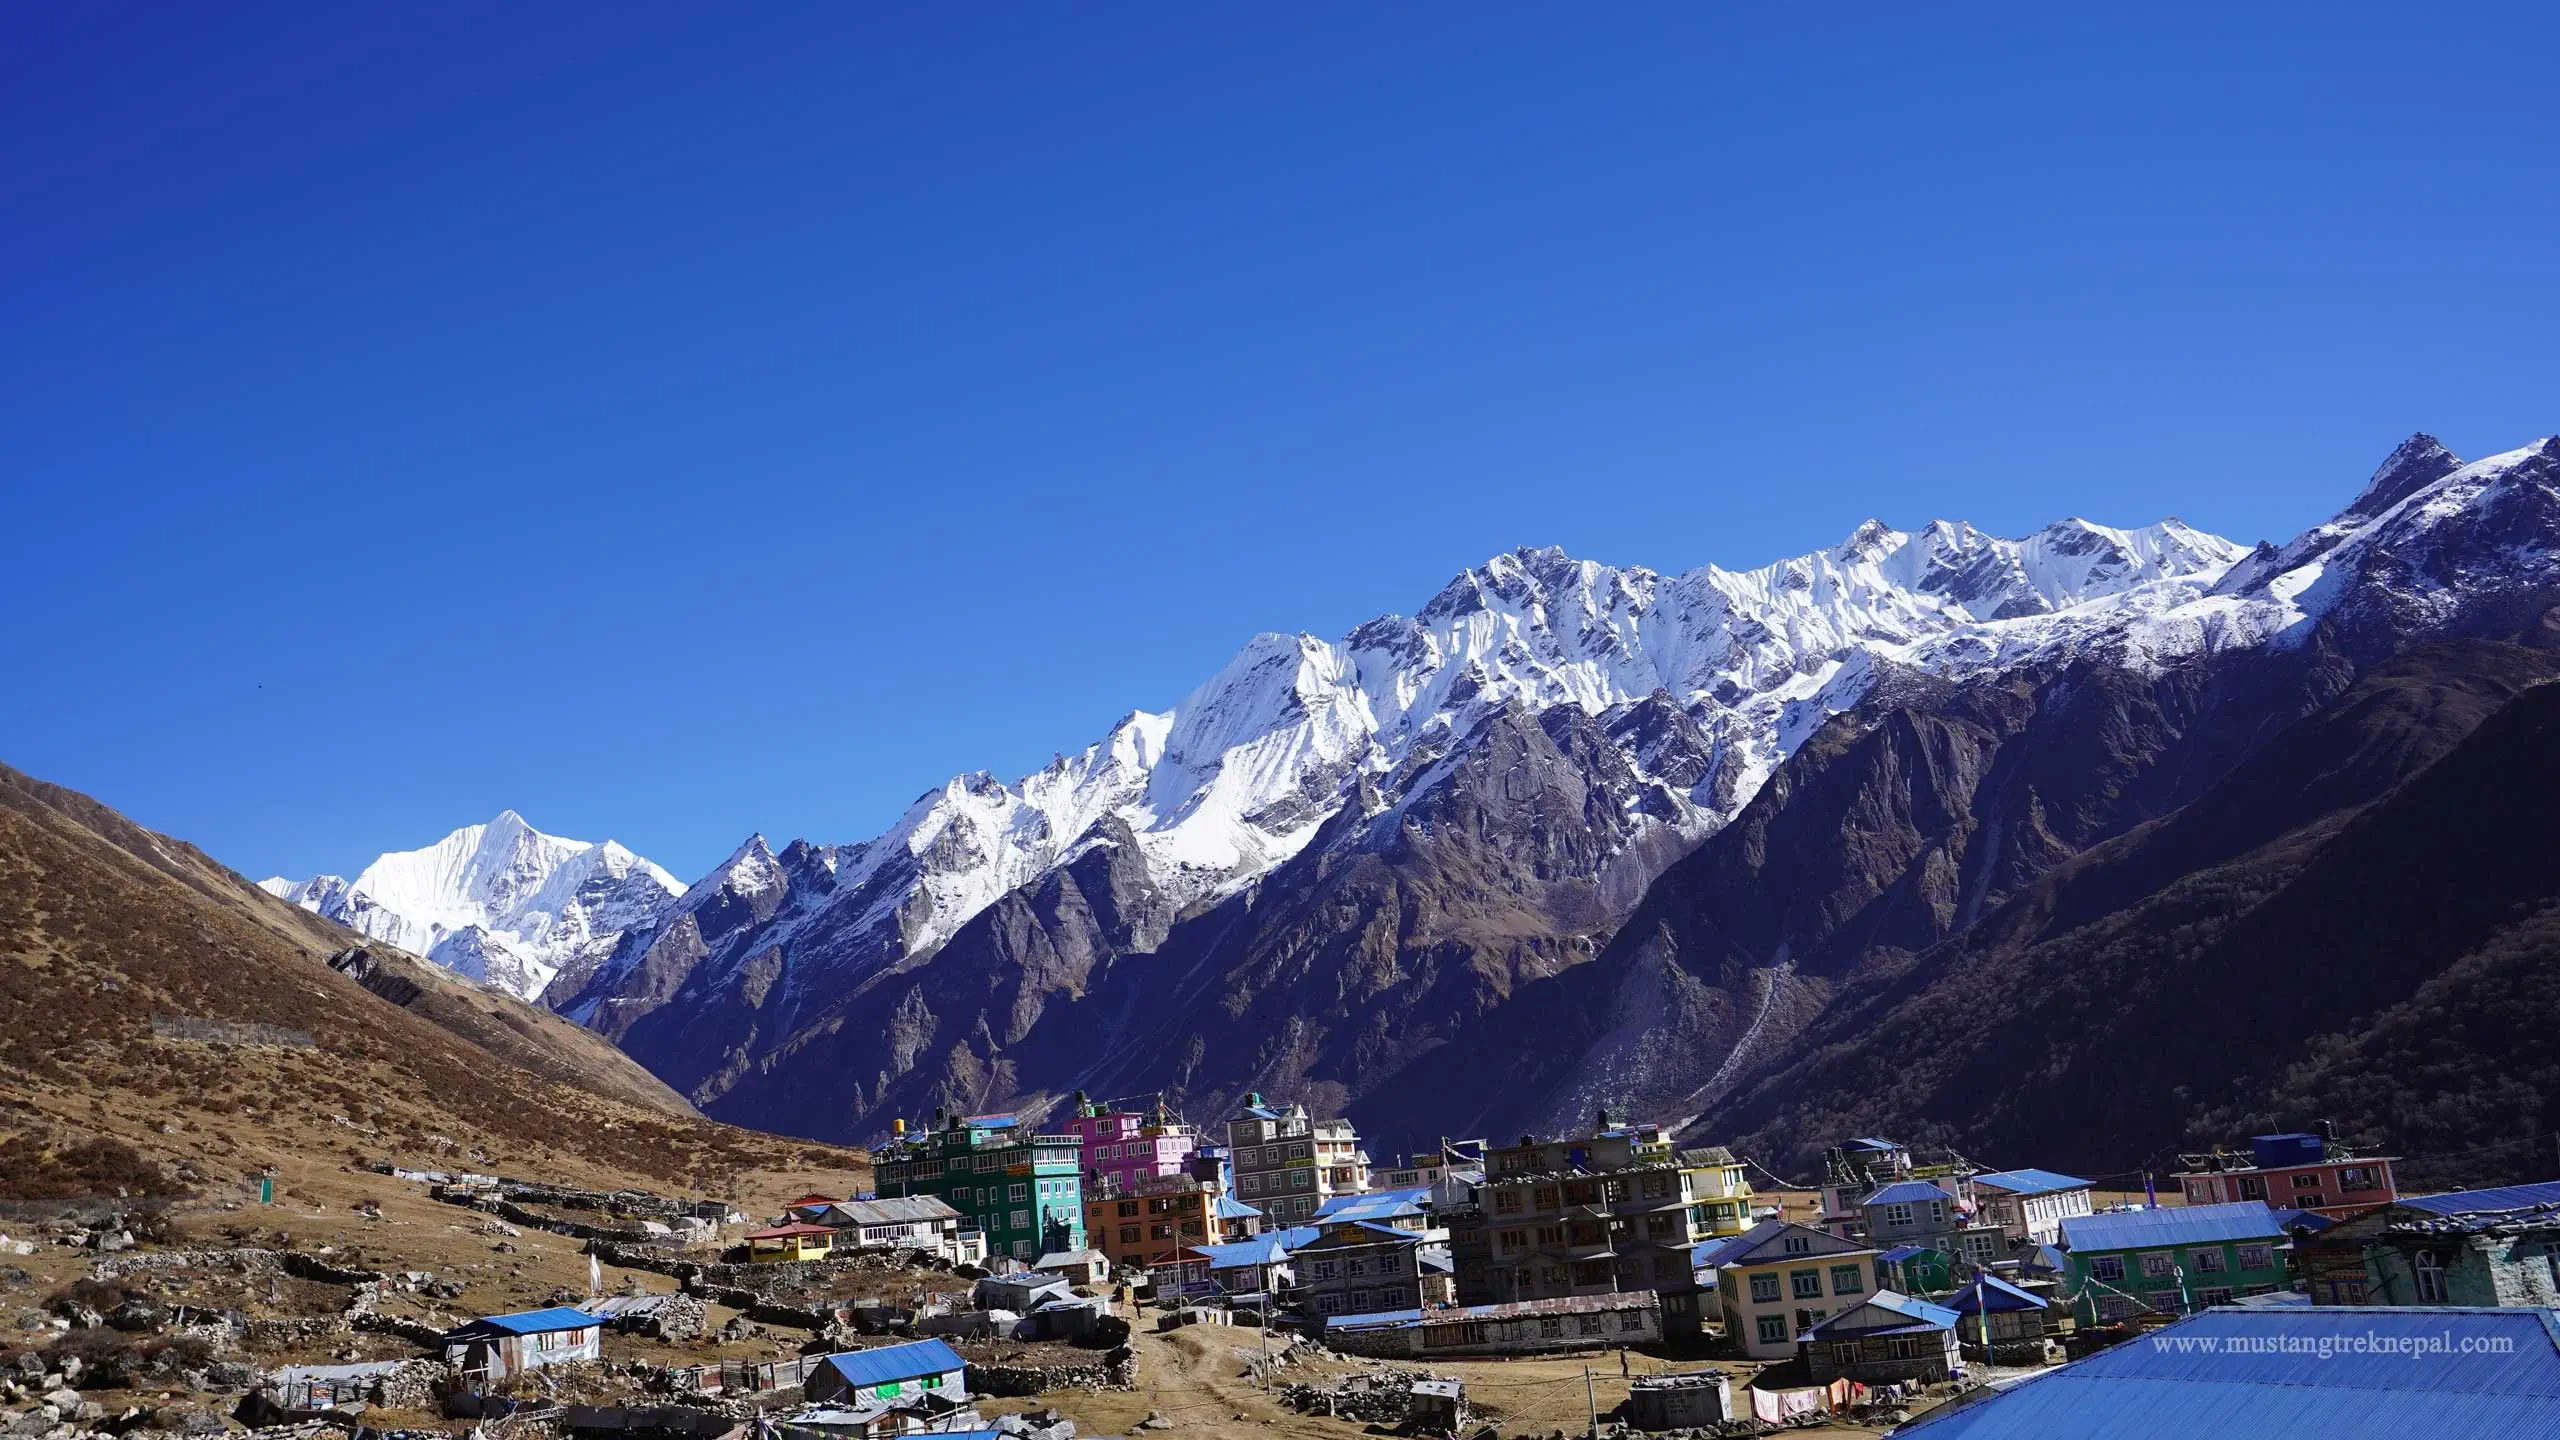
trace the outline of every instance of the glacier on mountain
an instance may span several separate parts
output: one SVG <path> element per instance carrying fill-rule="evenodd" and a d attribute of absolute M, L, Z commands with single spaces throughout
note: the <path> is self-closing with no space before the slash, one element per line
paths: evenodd
<path fill-rule="evenodd" d="M 544 835 L 508 809 L 486 824 L 462 827 L 426 849 L 383 854 L 353 879 L 328 874 L 297 882 L 277 877 L 260 882 L 267 892 L 378 940 L 418 953 L 469 978 L 530 998 L 538 996 L 564 969 L 595 963 L 613 950 L 625 932 L 652 927 L 686 890 L 672 875 L 610 840 L 599 844 Z"/>

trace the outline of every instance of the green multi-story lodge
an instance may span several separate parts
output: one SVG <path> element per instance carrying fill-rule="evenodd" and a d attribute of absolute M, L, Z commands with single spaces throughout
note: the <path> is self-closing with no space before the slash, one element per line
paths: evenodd
<path fill-rule="evenodd" d="M 984 1232 L 989 1256 L 1008 1255 L 1021 1260 L 1084 1247 L 1080 1141 L 1076 1136 L 1032 1134 L 1010 1114 L 947 1118 L 937 1115 L 937 1129 L 902 1135 L 872 1153 L 876 1191 L 881 1197 L 934 1196 L 961 1213 L 963 1226 Z"/>
<path fill-rule="evenodd" d="M 2176 1316 L 2231 1303 L 2239 1297 L 2273 1292 L 2290 1287 L 2290 1239 L 2277 1213 L 2256 1200 L 2230 1203 L 2073 1216 L 2061 1220 L 2061 1242 L 2068 1255 L 2069 1270 L 2064 1291 L 2083 1323 L 2104 1323 L 2145 1311 Z"/>

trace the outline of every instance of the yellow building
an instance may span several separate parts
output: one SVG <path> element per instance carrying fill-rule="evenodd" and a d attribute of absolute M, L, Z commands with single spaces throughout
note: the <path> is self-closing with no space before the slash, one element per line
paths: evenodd
<path fill-rule="evenodd" d="M 1722 1146 L 1682 1153 L 1686 1190 L 1697 1203 L 1705 1235 L 1721 1237 L 1739 1234 L 1751 1227 L 1751 1213 L 1755 1196 L 1742 1165 Z"/>
<path fill-rule="evenodd" d="M 827 1258 L 831 1252 L 836 1232 L 827 1226 L 804 1223 L 795 1223 L 749 1233 L 747 1237 L 751 1260 L 758 1262 L 791 1261 Z"/>

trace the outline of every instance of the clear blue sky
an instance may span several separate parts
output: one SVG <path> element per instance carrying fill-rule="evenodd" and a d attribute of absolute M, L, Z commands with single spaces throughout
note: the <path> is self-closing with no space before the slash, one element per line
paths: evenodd
<path fill-rule="evenodd" d="M 2137 524 L 2170 512 L 2242 540 L 2285 536 L 2339 506 L 2392 443 L 2421 427 L 2474 456 L 2560 429 L 2560 98 L 2549 7 L 2132 11 L 2110 20 L 1927 7 L 1426 7 L 354 6 L 13 6 L 0 33 L 0 464 L 3 468 L 0 759 L 100 797 L 255 874 L 350 867 L 511 805 L 555 833 L 620 839 L 691 879 L 748 833 L 862 839 L 952 771 L 1032 769 L 1134 706 L 1170 705 L 1255 630 L 1341 630 L 1421 603 L 1458 568 L 1522 543 L 1665 568 L 1754 564 L 1835 542 L 1862 519 L 1964 518 L 2012 534 L 2067 514 Z"/>

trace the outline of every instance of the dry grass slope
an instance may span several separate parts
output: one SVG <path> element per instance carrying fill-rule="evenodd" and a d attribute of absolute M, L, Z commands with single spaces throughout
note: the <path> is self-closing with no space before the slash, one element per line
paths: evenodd
<path fill-rule="evenodd" d="M 144 829 L 94 800 L 0 767 L 0 1170 L 17 1199 L 226 1186 L 283 1159 L 392 1159 L 553 1175 L 582 1184 L 634 1184 L 726 1194 L 749 1172 L 859 1170 L 860 1156 L 706 1121 L 597 1036 L 391 950 L 372 946 L 380 967 L 406 984 L 361 985 L 326 962 L 356 936 L 263 894 L 192 846 Z M 155 1039 L 154 1016 L 179 1016 L 305 1031 L 314 1046 L 241 1046 Z"/>

